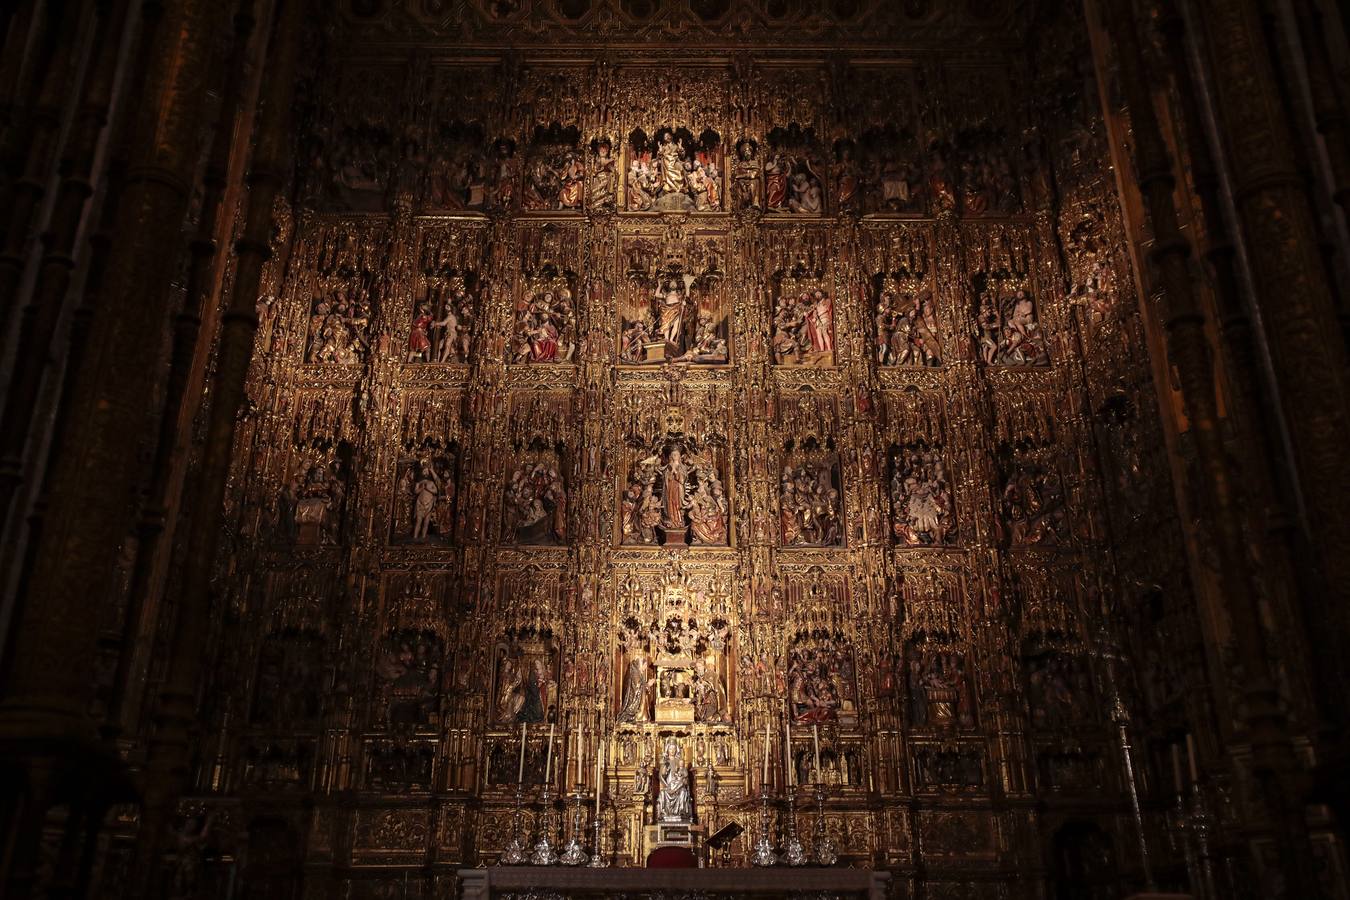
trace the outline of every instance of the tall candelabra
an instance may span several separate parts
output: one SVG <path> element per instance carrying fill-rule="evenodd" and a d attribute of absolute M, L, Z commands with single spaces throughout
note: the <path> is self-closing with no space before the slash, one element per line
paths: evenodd
<path fill-rule="evenodd" d="M 530 859 L 531 864 L 538 866 L 550 866 L 558 864 L 559 858 L 553 844 L 552 800 L 549 785 L 546 784 L 542 791 L 540 801 L 541 808 L 540 821 L 540 834 Z"/>
<path fill-rule="evenodd" d="M 1209 843 L 1212 819 L 1207 807 L 1203 790 L 1199 781 L 1194 781 L 1191 786 L 1190 808 L 1186 819 L 1187 829 L 1195 838 L 1200 878 L 1198 886 L 1193 885 L 1193 890 L 1203 900 L 1212 900 L 1218 896 Z"/>
<path fill-rule="evenodd" d="M 581 840 L 584 794 L 580 784 L 571 796 L 573 805 L 569 831 L 569 838 L 565 845 L 559 859 L 562 864 L 570 866 L 576 866 L 587 862 L 589 858 L 584 849 L 583 841 Z"/>
<path fill-rule="evenodd" d="M 770 794 L 767 785 L 761 788 L 760 798 L 761 804 L 759 819 L 758 836 L 754 845 L 751 860 L 752 864 L 759 867 L 768 867 L 776 865 L 779 860 L 773 848 L 773 838 L 771 825 L 772 815 Z"/>
<path fill-rule="evenodd" d="M 796 791 L 790 787 L 787 792 L 787 820 L 785 828 L 785 842 L 782 859 L 787 865 L 796 867 L 806 865 L 810 862 L 810 858 L 797 833 L 796 816 L 797 804 Z"/>
<path fill-rule="evenodd" d="M 829 836 L 825 814 L 825 802 L 826 794 L 823 782 L 817 782 L 815 787 L 816 813 L 814 831 L 813 854 L 817 864 L 823 866 L 833 866 L 838 860 L 838 854 Z"/>
<path fill-rule="evenodd" d="M 503 851 L 498 861 L 498 865 L 521 865 L 526 863 L 528 859 L 525 843 L 522 839 L 523 815 L 523 785 L 518 782 L 516 787 L 515 798 L 515 806 L 512 821 L 512 834 L 511 839 Z"/>
<path fill-rule="evenodd" d="M 594 834 L 593 854 L 588 865 L 593 868 L 600 868 L 607 867 L 609 863 L 603 854 L 602 845 L 603 811 L 603 795 L 605 776 L 601 764 L 601 760 L 597 758 L 595 794 L 595 809 L 593 826 Z"/>

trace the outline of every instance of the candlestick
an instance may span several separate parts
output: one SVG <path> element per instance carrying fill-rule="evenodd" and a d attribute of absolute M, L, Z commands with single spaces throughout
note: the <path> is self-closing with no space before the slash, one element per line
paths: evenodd
<path fill-rule="evenodd" d="M 795 775 L 793 769 L 791 742 L 791 726 L 789 717 L 784 719 L 785 748 L 784 765 L 786 773 L 785 787 L 790 790 L 795 784 Z"/>
<path fill-rule="evenodd" d="M 773 839 L 771 831 L 771 813 L 769 792 L 766 785 L 761 791 L 761 807 L 759 819 L 759 835 L 754 845 L 751 861 L 752 865 L 760 867 L 770 867 L 778 864 L 778 857 L 773 848 Z M 768 727 L 766 722 L 766 733 Z"/>
<path fill-rule="evenodd" d="M 770 749 L 770 731 L 768 719 L 766 718 L 765 724 L 762 784 L 763 788 L 767 791 L 769 783 Z"/>
<path fill-rule="evenodd" d="M 600 814 L 599 797 L 599 790 L 597 787 L 597 811 L 593 822 L 594 838 L 594 851 L 589 863 L 589 867 L 596 868 L 608 867 L 609 863 L 602 853 L 602 818 Z"/>
<path fill-rule="evenodd" d="M 579 786 L 572 796 L 573 804 L 569 834 L 569 838 L 559 859 L 562 864 L 570 866 L 578 866 L 589 861 L 589 856 L 585 853 L 583 843 L 581 839 L 584 795 Z"/>
<path fill-rule="evenodd" d="M 825 815 L 825 790 L 823 784 L 818 782 L 816 788 L 816 816 L 813 846 L 813 854 L 816 864 L 823 866 L 833 866 L 838 860 L 838 854 L 829 835 Z"/>
<path fill-rule="evenodd" d="M 820 756 L 818 728 L 818 724 L 813 724 L 812 729 L 814 759 L 815 773 L 815 780 L 817 784 L 822 783 Z"/>
<path fill-rule="evenodd" d="M 546 787 L 551 784 L 552 773 L 551 766 L 553 751 L 553 744 L 555 732 L 555 723 L 550 723 L 546 756 L 546 769 L 544 778 L 544 782 Z"/>
<path fill-rule="evenodd" d="M 782 859 L 787 865 L 795 867 L 808 864 L 810 860 L 805 848 L 798 836 L 796 822 L 797 794 L 790 791 L 788 795 L 787 822 L 785 828 L 786 834 Z"/>
<path fill-rule="evenodd" d="M 520 748 L 517 785 L 523 784 L 523 775 L 525 763 L 526 723 L 522 722 L 521 727 Z"/>
<path fill-rule="evenodd" d="M 559 858 L 553 844 L 554 825 L 553 820 L 553 809 L 549 783 L 546 777 L 540 801 L 540 836 L 534 847 L 534 851 L 530 858 L 531 864 L 538 866 L 552 866 L 558 864 Z M 553 734 L 551 728 L 550 741 Z"/>
<path fill-rule="evenodd" d="M 1192 734 L 1188 732 L 1186 736 L 1186 740 L 1189 770 L 1192 783 L 1199 783 L 1194 739 Z"/>
<path fill-rule="evenodd" d="M 603 790 L 603 765 L 604 745 L 599 740 L 598 735 L 597 736 L 595 778 L 594 788 L 595 792 L 595 813 L 597 820 L 600 816 L 601 812 L 601 798 Z"/>
<path fill-rule="evenodd" d="M 521 839 L 522 825 L 523 820 L 522 813 L 523 790 L 519 782 L 516 789 L 515 806 L 512 822 L 512 836 L 510 841 L 499 858 L 498 865 L 521 865 L 528 860 L 524 843 Z"/>

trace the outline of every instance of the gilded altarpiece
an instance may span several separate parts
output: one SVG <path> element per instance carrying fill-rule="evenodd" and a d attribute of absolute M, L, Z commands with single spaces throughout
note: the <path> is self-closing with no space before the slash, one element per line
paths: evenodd
<path fill-rule="evenodd" d="M 376 44 L 383 60 L 318 80 L 289 265 L 272 271 L 276 318 L 251 379 L 252 423 L 233 479 L 234 555 L 223 580 L 241 647 L 216 674 L 233 698 L 199 782 L 206 798 L 256 797 L 309 841 L 299 852 L 317 892 L 349 880 L 356 896 L 386 896 L 401 883 L 449 885 L 454 867 L 494 861 L 514 835 L 517 782 L 527 830 L 545 822 L 535 801 L 547 775 L 554 796 L 603 781 L 603 852 L 617 864 L 642 865 L 661 752 L 673 738 L 691 771 L 698 823 L 754 822 L 758 794 L 797 790 L 800 833 L 815 828 L 812 782 L 824 783 L 824 823 L 845 864 L 886 867 L 933 897 L 1035 897 L 1020 873 L 1051 851 L 1036 804 L 1072 806 L 1124 861 L 1131 850 L 1101 659 L 1089 652 L 1103 584 L 1119 574 L 1095 506 L 1130 487 L 1084 448 L 1098 430 L 1117 458 L 1147 456 L 1103 410 L 1151 409 L 1144 378 L 1118 381 L 1108 402 L 1090 354 L 1106 343 L 1121 370 L 1147 363 L 1132 347 L 1131 272 L 1109 248 L 1116 214 L 1098 195 L 1076 219 L 1054 188 L 1080 165 L 1062 142 L 1045 148 L 1025 62 L 994 48 L 960 54 L 707 53 L 692 39 L 623 62 L 559 49 L 543 57 L 429 43 L 412 55 Z M 752 833 L 731 844 L 730 860 L 745 863 Z"/>

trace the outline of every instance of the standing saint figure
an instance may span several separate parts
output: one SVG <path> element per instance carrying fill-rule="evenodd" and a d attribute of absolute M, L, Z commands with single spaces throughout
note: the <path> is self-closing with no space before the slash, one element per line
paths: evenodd
<path fill-rule="evenodd" d="M 688 823 L 692 821 L 693 808 L 688 769 L 684 761 L 683 754 L 675 738 L 668 738 L 664 746 L 662 769 L 660 776 L 661 787 L 657 802 L 657 820 L 662 823 Z"/>
<path fill-rule="evenodd" d="M 665 468 L 662 489 L 663 512 L 662 525 L 667 528 L 684 529 L 687 525 L 685 514 L 686 483 L 691 467 L 683 462 L 680 448 L 676 446 L 671 448 Z"/>
<path fill-rule="evenodd" d="M 829 352 L 833 350 L 834 343 L 833 328 L 833 307 L 831 299 L 825 291 L 817 289 L 810 299 L 810 307 L 806 314 L 806 329 L 811 345 L 813 352 Z"/>
<path fill-rule="evenodd" d="M 688 285 L 693 279 L 689 276 L 684 276 L 683 281 L 679 278 L 670 278 L 659 287 L 653 298 L 655 309 L 656 333 L 665 341 L 665 359 L 670 360 L 678 358 L 686 351 L 685 325 L 689 303 Z"/>
<path fill-rule="evenodd" d="M 629 662 L 625 673 L 622 700 L 616 717 L 619 722 L 647 722 L 650 718 L 649 701 L 649 691 L 655 680 L 649 675 L 649 661 L 645 654 L 638 648 Z"/>
<path fill-rule="evenodd" d="M 424 540 L 428 537 L 441 486 L 430 459 L 426 459 L 421 463 L 419 476 L 413 487 L 414 494 L 413 521 L 413 540 Z"/>
<path fill-rule="evenodd" d="M 683 149 L 671 133 L 666 133 L 657 151 L 658 183 L 658 193 L 662 196 L 670 194 L 684 194 L 687 184 L 686 171 Z"/>

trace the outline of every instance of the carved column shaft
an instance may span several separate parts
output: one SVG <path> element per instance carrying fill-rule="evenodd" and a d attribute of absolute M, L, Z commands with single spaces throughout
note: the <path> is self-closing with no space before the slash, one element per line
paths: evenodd
<path fill-rule="evenodd" d="M 1204 329 L 1204 318 L 1187 263 L 1191 248 L 1180 230 L 1174 198 L 1175 180 L 1172 161 L 1163 138 L 1144 71 L 1144 63 L 1130 0 L 1106 0 L 1107 21 L 1116 47 L 1121 81 L 1134 132 L 1134 148 L 1140 186 L 1150 217 L 1155 240 L 1150 254 L 1161 284 L 1168 354 L 1174 366 L 1196 446 L 1201 473 L 1197 480 L 1220 571 L 1219 577 L 1244 673 L 1245 718 L 1253 753 L 1253 772 L 1265 789 L 1263 799 L 1277 817 L 1273 836 L 1281 851 L 1281 862 L 1288 884 L 1299 895 L 1315 896 L 1305 863 L 1309 855 L 1306 833 L 1301 833 L 1302 805 L 1289 795 L 1295 762 L 1284 715 L 1277 704 L 1270 668 L 1269 651 L 1261 625 L 1249 562 L 1241 533 L 1241 501 L 1221 436 L 1212 353 Z"/>
<path fill-rule="evenodd" d="M 1275 371 L 1276 389 L 1287 418 L 1313 544 L 1318 548 L 1327 595 L 1308 605 L 1311 627 L 1337 679 L 1322 687 L 1330 716 L 1343 727 L 1350 722 L 1350 593 L 1350 470 L 1344 464 L 1344 449 L 1350 442 L 1350 424 L 1345 415 L 1350 396 L 1347 386 L 1347 358 L 1316 233 L 1314 215 L 1293 150 L 1294 135 L 1275 81 L 1260 14 L 1252 1 L 1205 6 L 1202 20 L 1214 76 L 1215 101 L 1230 165 L 1235 203 L 1250 259 L 1258 306 Z"/>
<path fill-rule="evenodd" d="M 159 726 L 151 742 L 146 765 L 146 796 L 138 858 L 141 877 L 147 878 L 174 800 L 185 784 L 190 727 L 196 718 L 196 693 L 203 662 L 211 609 L 210 582 L 220 536 L 223 505 L 235 438 L 237 415 L 243 399 L 257 325 L 256 302 L 264 265 L 270 257 L 274 202 L 287 182 L 291 156 L 291 120 L 301 24 L 302 0 L 281 0 L 269 50 L 255 146 L 247 181 L 249 190 L 242 234 L 235 247 L 237 261 L 229 306 L 223 317 L 202 458 L 196 481 L 179 602 L 168 651 L 169 664 L 156 709 Z"/>
<path fill-rule="evenodd" d="M 79 39 L 84 19 L 77 4 L 75 9 L 66 10 L 50 34 L 44 36 L 50 43 L 50 56 L 32 104 L 15 127 L 13 139 L 0 149 L 0 165 L 12 153 L 16 162 L 21 161 L 21 172 L 14 172 L 16 180 L 9 184 L 0 184 L 0 209 L 5 210 L 0 251 L 0 321 L 10 321 L 17 306 L 31 229 L 41 212 L 42 200 L 52 173 L 52 163 L 57 152 L 70 84 L 78 69 L 84 44 Z M 106 17 L 98 17 L 94 31 L 96 39 L 107 23 Z M 111 40 L 108 49 L 115 56 L 121 41 Z"/>
<path fill-rule="evenodd" d="M 146 348 L 161 346 L 167 321 L 174 256 L 164 249 L 174 245 L 187 210 L 196 163 L 203 107 L 201 92 L 209 66 L 210 40 L 218 19 L 215 4 L 186 0 L 166 10 L 166 27 L 158 32 L 144 99 L 138 108 L 136 150 L 127 178 L 116 230 L 122 242 L 113 248 L 86 362 L 77 374 L 69 417 L 59 426 L 63 451 L 52 472 L 51 524 L 37 550 L 22 625 L 27 640 L 17 649 L 2 718 L 7 731 L 26 723 L 42 731 L 73 736 L 88 734 L 86 707 L 93 680 L 91 676 L 97 621 L 86 613 L 88 598 L 102 596 L 121 538 L 130 524 L 132 505 L 127 486 L 134 484 L 139 442 L 149 420 L 144 399 L 154 393 L 162 373 L 145 359 Z"/>
<path fill-rule="evenodd" d="M 1313 0 L 1293 0 L 1292 5 L 1306 59 L 1308 92 L 1310 96 L 1314 126 L 1325 142 L 1333 200 L 1346 215 L 1350 215 L 1350 123 L 1336 90 L 1336 80 L 1323 30 L 1326 25 L 1324 17 Z"/>
<path fill-rule="evenodd" d="M 1271 581 L 1288 584 L 1305 602 L 1318 595 L 1310 566 L 1293 564 L 1301 549 L 1305 559 L 1310 549 L 1297 527 L 1297 511 L 1291 507 L 1294 476 L 1278 437 L 1284 426 L 1264 375 L 1265 365 L 1238 272 L 1239 260 L 1221 194 L 1222 184 L 1204 127 L 1198 101 L 1200 86 L 1193 77 L 1187 50 L 1184 19 L 1174 2 L 1163 2 L 1158 18 L 1176 87 L 1175 96 L 1194 185 L 1204 219 L 1203 239 L 1200 250 L 1213 275 L 1213 294 L 1227 362 L 1226 370 L 1233 392 L 1246 464 L 1247 490 L 1251 503 L 1248 519 L 1272 539 L 1263 550 Z M 1320 654 L 1311 654 L 1314 667 L 1324 659 Z"/>
<path fill-rule="evenodd" d="M 174 478 L 173 453 L 181 426 L 183 402 L 206 305 L 213 295 L 212 272 L 216 258 L 220 211 L 227 185 L 227 171 L 235 138 L 235 122 L 246 80 L 247 51 L 255 24 L 253 0 L 242 0 L 236 13 L 230 55 L 220 68 L 221 101 L 211 148 L 203 176 L 203 192 L 196 231 L 189 244 L 190 261 L 184 292 L 184 307 L 174 316 L 169 359 L 170 365 L 147 494 L 137 528 L 138 542 L 128 590 L 127 611 L 113 684 L 114 699 L 108 714 L 110 728 L 118 731 L 133 724 L 121 719 L 132 693 L 131 673 L 143 636 L 144 613 L 154 587 L 153 580 L 161 542 L 169 514 L 170 493 Z"/>
<path fill-rule="evenodd" d="M 20 477 L 23 455 L 38 404 L 41 385 L 52 368 L 53 345 L 76 263 L 76 242 L 84 210 L 94 187 L 96 155 L 113 97 L 114 79 L 124 43 L 122 39 L 131 0 L 114 0 L 97 13 L 92 57 L 87 65 L 70 136 L 62 149 L 61 176 L 50 220 L 41 239 L 43 253 L 31 299 L 23 314 L 13 376 L 0 425 L 0 518 L 9 512 Z M 16 241 L 19 257 L 28 241 L 28 223 L 11 222 L 10 240 Z M 42 165 L 48 165 L 51 147 L 38 148 L 35 142 L 34 153 L 43 152 Z M 0 284 L 0 310 L 14 298 L 2 296 L 7 287 Z M 43 173 L 32 172 L 35 179 Z"/>

